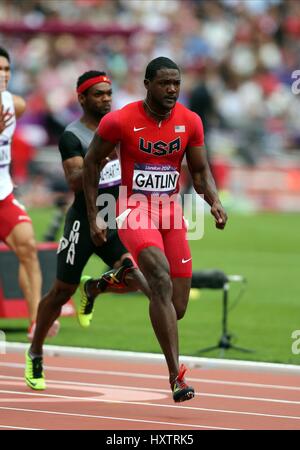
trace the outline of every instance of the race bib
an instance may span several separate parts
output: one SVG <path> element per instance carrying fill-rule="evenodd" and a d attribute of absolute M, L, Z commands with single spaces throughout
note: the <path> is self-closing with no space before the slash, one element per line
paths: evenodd
<path fill-rule="evenodd" d="M 8 139 L 0 136 L 0 167 L 4 167 L 10 164 L 11 160 L 10 143 Z"/>
<path fill-rule="evenodd" d="M 120 164 L 118 159 L 117 159 L 110 161 L 106 164 L 101 172 L 99 183 L 99 188 L 105 188 L 113 186 L 118 185 L 121 183 L 121 171 Z"/>
<path fill-rule="evenodd" d="M 134 168 L 133 179 L 133 192 L 138 193 L 142 193 L 147 195 L 156 194 L 167 194 L 169 195 L 176 192 L 177 185 L 179 177 L 179 174 L 175 168 L 169 165 L 141 164 L 135 164 Z"/>

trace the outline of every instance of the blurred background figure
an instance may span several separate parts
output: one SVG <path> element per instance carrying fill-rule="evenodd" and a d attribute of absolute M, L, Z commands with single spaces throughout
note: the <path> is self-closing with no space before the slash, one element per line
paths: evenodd
<path fill-rule="evenodd" d="M 26 104 L 22 97 L 11 94 L 8 88 L 11 72 L 10 56 L 6 49 L 0 47 L 0 81 L 1 85 L 0 92 L 0 238 L 15 254 L 19 261 L 19 281 L 20 287 L 27 302 L 29 319 L 28 338 L 32 338 L 39 303 L 41 298 L 42 278 L 37 248 L 32 222 L 26 211 L 24 206 L 17 201 L 14 195 L 14 182 L 10 173 L 10 167 L 12 159 L 12 142 L 15 131 L 17 119 L 25 112 Z M 28 158 L 31 147 L 18 136 L 14 143 L 15 155 L 17 154 L 16 163 L 14 167 L 18 182 L 24 182 L 27 175 L 26 171 Z M 50 335 L 51 335 L 56 324 L 52 329 Z"/>
<path fill-rule="evenodd" d="M 91 67 L 106 67 L 113 79 L 118 101 L 112 108 L 117 108 L 142 96 L 140 85 L 136 80 L 141 76 L 147 61 L 161 55 L 176 59 L 184 71 L 184 84 L 180 101 L 195 110 L 203 119 L 206 127 L 210 161 L 219 188 L 230 195 L 230 203 L 225 206 L 239 211 L 266 210 L 300 211 L 299 188 L 300 118 L 299 114 L 300 96 L 292 93 L 292 73 L 300 67 L 300 4 L 293 0 L 259 0 L 253 1 L 231 0 L 149 0 L 66 0 L 62 1 L 30 0 L 23 2 L 5 0 L 0 3 L 0 36 L 2 44 L 12 50 L 14 63 L 11 90 L 27 98 L 28 111 L 17 127 L 35 152 L 27 149 L 24 164 L 30 170 L 26 188 L 23 192 L 33 204 L 38 203 L 37 190 L 32 188 L 30 177 L 37 183 L 37 175 L 42 166 L 43 180 L 38 179 L 40 188 L 45 190 L 44 202 L 52 204 L 57 195 L 52 189 L 51 176 L 62 177 L 55 148 L 64 127 L 80 115 L 74 92 L 76 76 Z M 281 186 L 274 182 L 274 176 L 280 178 Z"/>
<path fill-rule="evenodd" d="M 41 297 L 41 286 L 42 282 L 41 273 L 37 252 L 37 248 L 33 229 L 30 217 L 27 214 L 24 207 L 15 199 L 13 191 L 14 189 L 13 181 L 10 174 L 11 154 L 11 144 L 16 125 L 16 120 L 24 113 L 26 105 L 22 97 L 16 96 L 12 94 L 8 91 L 8 85 L 10 78 L 10 56 L 6 49 L 0 47 L 0 80 L 1 84 L 0 95 L 0 224 L 0 240 L 4 242 L 16 255 L 19 261 L 19 283 L 28 306 L 30 324 L 28 334 L 30 336 L 32 327 L 33 327 L 36 319 L 38 304 Z"/>

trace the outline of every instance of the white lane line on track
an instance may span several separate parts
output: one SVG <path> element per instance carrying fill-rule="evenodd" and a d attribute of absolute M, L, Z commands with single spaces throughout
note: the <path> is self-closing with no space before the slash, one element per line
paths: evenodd
<path fill-rule="evenodd" d="M 141 406 L 148 406 L 158 408 L 172 408 L 198 411 L 215 412 L 225 414 L 245 415 L 254 416 L 266 417 L 278 419 L 291 420 L 300 420 L 300 416 L 279 415 L 275 414 L 255 413 L 257 412 L 240 411 L 226 410 L 211 408 L 194 407 L 168 404 L 144 402 L 130 401 L 115 400 L 111 399 L 108 400 L 99 398 L 89 397 L 68 396 L 64 395 L 52 394 L 43 394 L 39 392 L 27 392 L 7 390 L 0 390 L 0 393 L 9 394 L 13 394 L 29 396 L 34 396 L 37 398 L 54 398 L 70 400 L 71 399 L 80 402 L 94 402 L 116 404 L 136 405 Z"/>
<path fill-rule="evenodd" d="M 89 418 L 107 420 L 116 420 L 129 422 L 142 423 L 156 424 L 172 426 L 188 427 L 206 429 L 231 430 L 239 430 L 236 428 L 229 428 L 212 426 L 189 424 L 177 423 L 171 422 L 155 421 L 138 419 L 134 419 L 119 417 L 101 416 L 97 415 L 83 414 L 69 413 L 56 411 L 36 410 L 22 408 L 0 407 L 0 409 L 5 410 L 25 412 L 44 414 L 60 415 L 76 417 L 81 418 Z"/>
<path fill-rule="evenodd" d="M 4 429 L 8 429 L 8 430 L 12 429 L 19 430 L 44 430 L 41 428 L 36 428 L 22 427 L 7 425 L 0 425 L 0 428 Z"/>
<path fill-rule="evenodd" d="M 153 392 L 169 394 L 171 392 L 166 389 L 162 389 L 142 387 L 137 387 L 122 385 L 92 383 L 78 382 L 70 380 L 66 381 L 59 380 L 47 379 L 47 383 L 49 386 L 53 383 L 57 384 L 66 385 L 72 389 L 71 385 L 75 386 L 102 388 L 123 389 L 135 391 L 149 392 Z M 196 393 L 196 397 L 205 397 L 220 398 L 236 400 L 241 400 L 263 402 L 278 403 L 283 404 L 300 405 L 300 401 L 259 397 L 240 396 L 234 395 L 217 394 L 209 393 Z M 20 377 L 0 375 L 0 387 L 1 385 L 1 379 L 6 380 L 15 380 L 22 381 L 22 385 L 26 386 L 24 385 L 24 379 Z"/>
<path fill-rule="evenodd" d="M 130 362 L 143 364 L 148 363 L 165 365 L 165 359 L 162 353 L 151 353 L 102 349 L 76 347 L 51 345 L 44 345 L 45 355 L 49 356 L 70 357 L 83 359 L 102 360 Z M 253 372 L 261 372 L 270 374 L 275 373 L 293 375 L 291 374 L 300 375 L 300 365 L 271 363 L 252 361 L 209 358 L 180 355 L 180 360 L 189 367 L 193 368 L 231 370 Z M 9 354 L 24 353 L 28 348 L 28 344 L 12 342 L 6 342 L 6 349 Z"/>
<path fill-rule="evenodd" d="M 133 372 L 99 370 L 89 369 L 69 368 L 65 368 L 57 366 L 49 366 L 45 365 L 45 370 L 51 370 L 59 372 L 72 373 L 92 374 L 129 377 L 147 379 L 154 379 L 165 380 L 168 378 L 162 375 L 133 373 Z M 270 389 L 288 390 L 295 391 L 300 391 L 300 386 L 278 385 L 266 384 L 247 382 L 228 381 L 200 378 L 187 377 L 190 382 L 195 382 L 211 384 L 225 385 L 257 388 Z M 24 364 L 16 363 L 0 363 L 0 366 L 16 368 L 20 368 L 24 369 Z"/>

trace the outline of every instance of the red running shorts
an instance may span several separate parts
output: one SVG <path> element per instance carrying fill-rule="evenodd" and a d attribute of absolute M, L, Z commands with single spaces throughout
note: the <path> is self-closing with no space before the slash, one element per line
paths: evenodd
<path fill-rule="evenodd" d="M 117 218 L 118 233 L 121 241 L 132 255 L 137 263 L 140 252 L 147 247 L 154 246 L 160 249 L 165 255 L 169 263 L 170 269 L 170 274 L 172 278 L 190 278 L 192 275 L 192 259 L 190 250 L 187 239 L 187 225 L 182 212 L 181 205 L 172 202 L 171 205 L 154 207 L 145 202 L 133 207 L 129 207 L 122 212 Z"/>
<path fill-rule="evenodd" d="M 27 222 L 31 223 L 31 219 L 27 214 L 24 208 L 15 198 L 13 194 L 9 194 L 4 200 L 0 200 L 0 240 L 5 241 L 15 226 L 23 222 Z"/>

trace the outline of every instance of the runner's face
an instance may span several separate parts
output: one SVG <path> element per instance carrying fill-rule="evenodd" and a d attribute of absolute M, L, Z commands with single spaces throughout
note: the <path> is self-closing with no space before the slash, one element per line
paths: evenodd
<path fill-rule="evenodd" d="M 175 69 L 170 69 L 164 68 L 157 71 L 156 75 L 152 81 L 148 81 L 146 87 L 152 101 L 162 108 L 168 110 L 172 109 L 174 107 L 179 95 L 180 91 L 180 84 L 181 80 L 179 71 Z"/>
<path fill-rule="evenodd" d="M 0 92 L 7 89 L 7 87 L 10 77 L 10 66 L 9 62 L 4 56 L 0 56 Z"/>
<path fill-rule="evenodd" d="M 103 116 L 108 113 L 111 109 L 112 97 L 112 89 L 109 83 L 102 82 L 94 85 L 89 88 L 87 92 L 84 96 L 84 100 L 83 105 L 87 112 L 98 115 Z"/>

